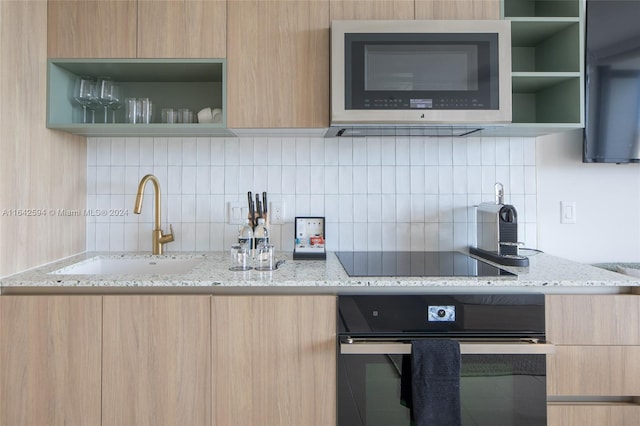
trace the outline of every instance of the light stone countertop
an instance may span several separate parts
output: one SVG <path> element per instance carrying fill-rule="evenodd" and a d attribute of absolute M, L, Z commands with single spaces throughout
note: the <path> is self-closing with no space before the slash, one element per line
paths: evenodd
<path fill-rule="evenodd" d="M 286 261 L 275 271 L 261 272 L 253 270 L 242 272 L 233 272 L 228 269 L 228 254 L 221 252 L 193 253 L 178 253 L 158 256 L 142 253 L 113 253 L 87 252 L 0 279 L 3 294 L 38 293 L 154 292 L 165 293 L 249 293 L 253 294 L 302 293 L 333 294 L 361 292 L 459 292 L 464 291 L 572 293 L 627 293 L 633 287 L 640 287 L 640 279 L 541 253 L 531 255 L 529 268 L 502 267 L 518 276 L 484 277 L 348 277 L 334 253 L 328 253 L 326 261 L 293 260 L 291 253 L 277 252 L 276 259 Z M 146 258 L 150 259 L 173 258 L 183 259 L 188 258 L 203 259 L 190 272 L 182 274 L 136 275 L 89 275 L 55 274 L 49 273 L 96 257 L 107 258 Z"/>

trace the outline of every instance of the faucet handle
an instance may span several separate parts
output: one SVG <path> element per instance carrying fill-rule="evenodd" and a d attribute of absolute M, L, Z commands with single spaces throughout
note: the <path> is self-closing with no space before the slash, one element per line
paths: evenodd
<path fill-rule="evenodd" d="M 170 232 L 167 234 L 162 234 L 162 231 L 160 231 L 161 236 L 160 241 L 162 244 L 174 241 L 174 237 L 172 225 L 170 223 L 169 228 L 170 226 Z"/>

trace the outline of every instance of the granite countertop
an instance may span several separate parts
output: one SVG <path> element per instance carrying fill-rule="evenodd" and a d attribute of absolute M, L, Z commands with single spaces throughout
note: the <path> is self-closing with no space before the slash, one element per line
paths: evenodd
<path fill-rule="evenodd" d="M 348 277 L 334 253 L 327 253 L 327 260 L 293 260 L 290 253 L 276 252 L 276 259 L 285 261 L 277 270 L 264 272 L 257 271 L 233 272 L 228 269 L 228 254 L 223 252 L 191 253 L 180 253 L 158 256 L 142 253 L 112 253 L 88 252 L 0 279 L 3 294 L 13 294 L 36 289 L 52 291 L 56 290 L 72 289 L 76 292 L 89 291 L 105 291 L 115 289 L 134 291 L 164 290 L 171 289 L 188 291 L 187 287 L 203 292 L 274 293 L 338 293 L 372 291 L 447 291 L 458 288 L 463 289 L 519 289 L 525 291 L 542 291 L 554 288 L 596 288 L 613 292 L 620 288 L 640 286 L 640 279 L 541 253 L 530 255 L 530 266 L 526 268 L 502 267 L 517 276 L 483 277 Z M 156 259 L 169 258 L 202 260 L 188 272 L 180 274 L 136 275 L 89 275 L 50 273 L 87 261 L 97 257 L 105 259 L 120 258 L 133 258 Z"/>

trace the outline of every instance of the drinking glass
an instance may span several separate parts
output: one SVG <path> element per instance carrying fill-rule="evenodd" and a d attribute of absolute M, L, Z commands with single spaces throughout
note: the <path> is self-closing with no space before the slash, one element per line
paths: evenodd
<path fill-rule="evenodd" d="M 83 108 L 83 123 L 87 123 L 87 108 L 92 108 L 92 106 L 97 105 L 97 99 L 96 82 L 94 78 L 86 76 L 81 76 L 76 79 L 74 90 L 74 98 Z"/>
<path fill-rule="evenodd" d="M 109 77 L 99 77 L 97 85 L 97 91 L 98 95 L 97 99 L 98 103 L 104 107 L 104 123 L 108 123 L 108 109 L 110 105 L 114 102 L 113 93 L 114 87 L 116 87 L 114 81 Z"/>
<path fill-rule="evenodd" d="M 112 123 L 116 123 L 116 110 L 122 107 L 123 103 L 121 97 L 120 86 L 116 85 L 112 85 L 112 102 L 108 105 L 112 112 Z"/>

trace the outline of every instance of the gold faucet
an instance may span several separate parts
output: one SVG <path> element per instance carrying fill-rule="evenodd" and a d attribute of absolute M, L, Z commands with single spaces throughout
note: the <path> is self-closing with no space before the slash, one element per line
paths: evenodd
<path fill-rule="evenodd" d="M 170 233 L 166 235 L 162 233 L 161 225 L 160 188 L 158 179 L 153 174 L 147 174 L 142 179 L 139 184 L 134 210 L 134 214 L 140 214 L 142 209 L 142 204 L 145 186 L 150 179 L 153 183 L 155 191 L 154 207 L 155 211 L 155 224 L 152 236 L 152 253 L 155 255 L 159 255 L 163 253 L 163 245 L 174 240 L 173 230 L 170 224 Z"/>

